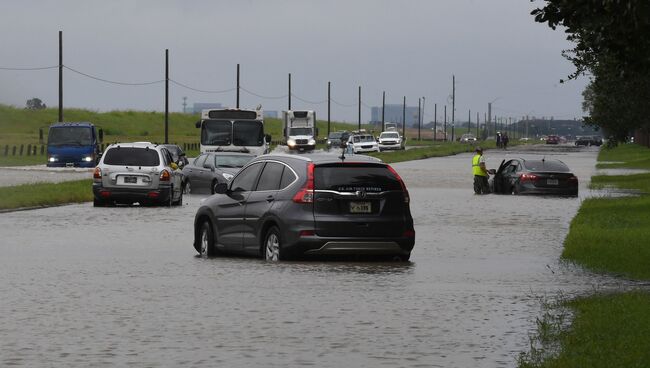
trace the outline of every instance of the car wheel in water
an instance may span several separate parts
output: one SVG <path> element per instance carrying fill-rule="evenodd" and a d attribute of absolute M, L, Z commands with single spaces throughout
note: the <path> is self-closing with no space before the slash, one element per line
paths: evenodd
<path fill-rule="evenodd" d="M 183 190 L 180 190 L 179 193 L 179 197 L 177 201 L 173 202 L 173 205 L 176 206 L 181 206 L 183 203 Z"/>
<path fill-rule="evenodd" d="M 201 224 L 199 236 L 200 245 L 199 251 L 202 257 L 206 258 L 211 257 L 216 255 L 216 249 L 214 246 L 214 234 L 209 220 L 206 220 Z"/>
<path fill-rule="evenodd" d="M 279 230 L 277 227 L 273 226 L 267 232 L 265 237 L 264 246 L 264 256 L 265 260 L 270 261 L 277 261 L 281 260 L 281 243 L 280 239 Z"/>
<path fill-rule="evenodd" d="M 106 206 L 106 202 L 99 200 L 95 198 L 94 200 L 93 198 L 93 206 L 96 207 L 102 207 Z"/>
<path fill-rule="evenodd" d="M 183 192 L 186 194 L 191 194 L 191 184 L 189 179 L 187 180 L 186 180 L 183 186 Z"/>
<path fill-rule="evenodd" d="M 211 194 L 215 194 L 216 193 L 215 188 L 218 183 L 218 181 L 214 180 L 211 184 Z"/>

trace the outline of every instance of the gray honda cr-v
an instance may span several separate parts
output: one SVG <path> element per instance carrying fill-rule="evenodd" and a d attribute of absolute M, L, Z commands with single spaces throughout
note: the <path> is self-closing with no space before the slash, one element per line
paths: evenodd
<path fill-rule="evenodd" d="M 335 154 L 298 155 L 270 154 L 257 157 L 244 167 L 230 182 L 217 185 L 217 194 L 206 199 L 196 213 L 194 227 L 194 247 L 203 256 L 211 256 L 226 252 L 255 255 L 273 261 L 313 255 L 363 255 L 387 257 L 408 261 L 415 241 L 415 234 L 409 206 L 409 194 L 401 178 L 389 165 L 371 157 L 357 155 L 343 159 Z"/>

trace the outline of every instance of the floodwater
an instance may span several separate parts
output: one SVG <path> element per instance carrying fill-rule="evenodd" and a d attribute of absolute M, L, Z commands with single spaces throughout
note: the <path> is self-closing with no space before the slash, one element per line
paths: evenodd
<path fill-rule="evenodd" d="M 581 200 L 590 194 L 585 185 L 594 170 L 597 149 L 541 148 L 537 151 L 486 151 L 487 167 L 495 169 L 505 156 L 551 157 L 563 159 L 580 179 L 580 198 L 559 198 L 472 194 L 471 154 L 393 164 L 408 185 L 416 231 L 416 245 L 409 263 L 335 262 L 290 262 L 270 263 L 257 259 L 230 257 L 201 259 L 192 248 L 192 218 L 203 196 L 187 196 L 181 208 L 93 208 L 91 203 L 0 214 L 0 366 L 51 367 L 126 366 L 145 367 L 298 367 L 514 367 L 519 353 L 528 349 L 528 336 L 535 330 L 535 318 L 540 315 L 540 298 L 622 288 L 623 281 L 597 276 L 559 261 L 563 240 Z"/>
<path fill-rule="evenodd" d="M 43 182 L 49 182 L 54 183 L 69 180 L 79 180 L 92 178 L 92 173 L 93 169 L 83 168 L 49 168 L 44 165 L 37 165 L 35 166 L 11 167 L 0 167 L 0 187 Z"/>

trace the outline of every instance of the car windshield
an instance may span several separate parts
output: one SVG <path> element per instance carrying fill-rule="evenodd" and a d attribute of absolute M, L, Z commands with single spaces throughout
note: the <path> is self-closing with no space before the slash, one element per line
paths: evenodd
<path fill-rule="evenodd" d="M 300 128 L 291 128 L 290 131 L 290 135 L 294 136 L 301 135 L 308 135 L 310 136 L 314 133 L 311 132 L 313 131 L 312 128 L 308 128 L 302 127 Z"/>
<path fill-rule="evenodd" d="M 382 165 L 362 164 L 331 164 L 316 166 L 314 173 L 314 185 L 316 190 L 332 190 L 342 192 L 353 192 L 357 191 L 374 192 L 381 192 L 389 190 L 401 190 L 401 185 L 397 179 L 386 166 Z"/>
<path fill-rule="evenodd" d="M 567 165 L 560 161 L 556 160 L 526 160 L 524 163 L 524 167 L 528 170 L 534 172 L 542 172 L 546 171 L 555 172 L 568 172 L 570 171 Z"/>
<path fill-rule="evenodd" d="M 365 135 L 363 136 L 354 136 L 353 138 L 353 142 L 356 143 L 369 142 L 373 142 L 375 141 L 374 137 L 373 137 L 369 135 Z"/>
<path fill-rule="evenodd" d="M 215 155 L 216 167 L 225 168 L 241 168 L 253 158 L 253 156 L 241 155 L 223 155 L 219 154 Z"/>
<path fill-rule="evenodd" d="M 148 148 L 128 147 L 121 147 L 117 146 L 108 150 L 104 156 L 103 162 L 107 165 L 130 166 L 158 166 L 160 163 L 158 151 Z"/>
<path fill-rule="evenodd" d="M 230 145 L 231 141 L 232 129 L 232 124 L 230 121 L 222 120 L 205 120 L 202 125 L 201 136 L 201 143 L 204 145 L 217 145 L 221 146 Z"/>
<path fill-rule="evenodd" d="M 380 138 L 399 138 L 399 134 L 397 133 L 382 133 L 380 136 Z"/>
<path fill-rule="evenodd" d="M 341 132 L 332 132 L 334 133 L 330 133 L 329 138 L 332 139 L 340 139 L 342 137 L 343 133 Z"/>
<path fill-rule="evenodd" d="M 48 145 L 59 146 L 65 145 L 80 146 L 87 146 L 92 144 L 92 132 L 90 127 L 86 126 L 74 126 L 72 127 L 60 127 L 50 128 L 48 136 Z"/>

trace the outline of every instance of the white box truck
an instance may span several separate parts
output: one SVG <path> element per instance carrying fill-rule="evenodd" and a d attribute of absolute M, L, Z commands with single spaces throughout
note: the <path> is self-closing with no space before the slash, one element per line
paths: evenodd
<path fill-rule="evenodd" d="M 315 111 L 309 110 L 289 110 L 287 111 L 283 111 L 283 128 L 285 141 L 289 149 L 294 150 L 313 150 L 316 146 L 316 141 L 318 134 L 318 130 L 316 126 L 316 120 Z"/>

